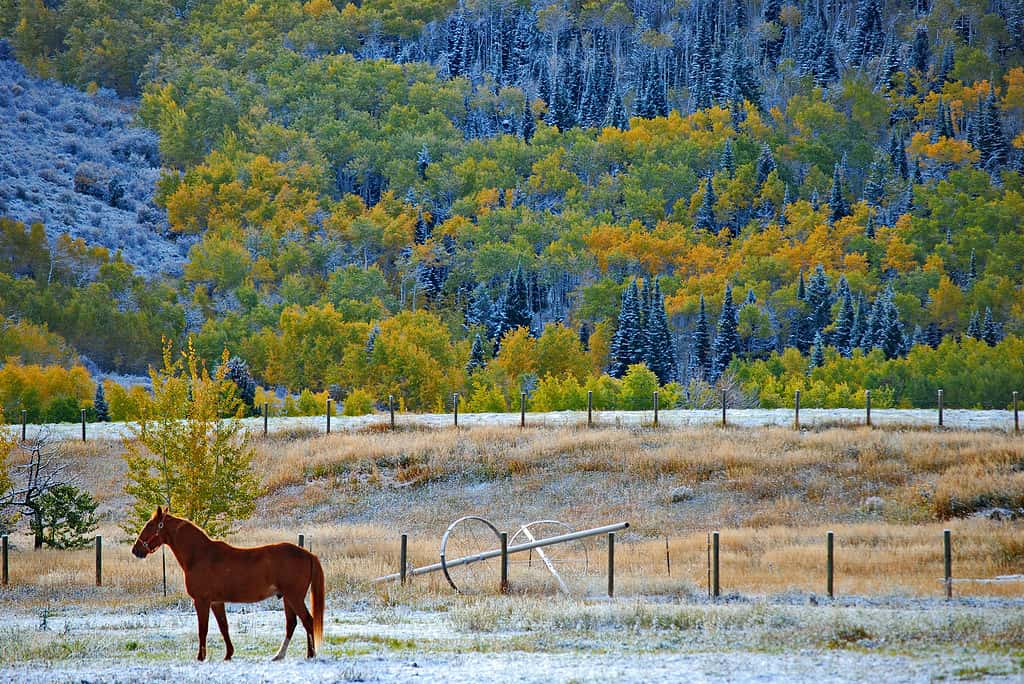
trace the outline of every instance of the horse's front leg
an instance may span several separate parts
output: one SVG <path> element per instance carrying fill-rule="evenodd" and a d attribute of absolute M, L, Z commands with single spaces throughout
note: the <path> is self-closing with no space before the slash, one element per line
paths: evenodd
<path fill-rule="evenodd" d="M 199 643 L 197 661 L 204 661 L 206 656 L 206 644 L 209 620 L 210 602 L 206 600 L 195 598 L 194 603 L 197 615 L 198 627 L 198 637 Z"/>
<path fill-rule="evenodd" d="M 215 602 L 211 604 L 211 608 L 214 615 L 225 643 L 226 651 L 224 660 L 230 660 L 233 654 L 234 650 L 229 634 L 228 622 L 226 617 L 225 606 L 224 602 Z"/>

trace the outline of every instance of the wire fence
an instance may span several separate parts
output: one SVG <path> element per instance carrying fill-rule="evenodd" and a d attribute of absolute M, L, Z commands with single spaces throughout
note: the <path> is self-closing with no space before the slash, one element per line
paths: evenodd
<path fill-rule="evenodd" d="M 396 411 L 394 397 L 390 397 L 386 411 L 360 416 L 337 416 L 331 399 L 327 401 L 324 413 L 319 416 L 270 417 L 267 403 L 261 407 L 261 415 L 241 419 L 242 426 L 251 435 L 262 436 L 291 431 L 321 432 L 325 434 L 373 429 L 468 427 L 688 427 L 717 425 L 723 427 L 791 427 L 797 430 L 836 426 L 935 428 L 971 430 L 997 430 L 1019 434 L 1021 430 L 1019 392 L 1012 391 L 1009 410 L 948 409 L 944 405 L 943 390 L 938 390 L 935 407 L 926 409 L 878 409 L 872 407 L 871 392 L 866 390 L 864 408 L 808 408 L 801 405 L 800 391 L 795 392 L 793 408 L 757 409 L 730 407 L 726 392 L 721 393 L 718 409 L 662 409 L 659 404 L 659 392 L 653 392 L 648 410 L 595 410 L 592 391 L 588 393 L 586 410 L 530 412 L 526 394 L 521 395 L 519 413 L 470 413 L 460 410 L 461 397 L 457 394 L 452 395 L 449 413 L 401 413 Z M 21 413 L 21 424 L 5 426 L 8 431 L 18 431 L 21 441 L 28 441 L 31 432 L 46 432 L 49 437 L 62 440 L 115 439 L 132 438 L 137 428 L 137 423 L 87 423 L 84 409 L 80 424 L 28 425 L 26 411 Z"/>

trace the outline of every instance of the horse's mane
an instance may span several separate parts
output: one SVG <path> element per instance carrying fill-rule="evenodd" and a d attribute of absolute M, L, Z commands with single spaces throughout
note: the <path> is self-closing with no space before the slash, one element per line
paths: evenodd
<path fill-rule="evenodd" d="M 212 537 L 200 526 L 187 518 L 176 516 L 170 513 L 165 513 L 165 520 L 177 523 L 171 532 L 176 535 L 184 529 L 196 532 L 201 538 L 209 541 L 213 541 Z"/>

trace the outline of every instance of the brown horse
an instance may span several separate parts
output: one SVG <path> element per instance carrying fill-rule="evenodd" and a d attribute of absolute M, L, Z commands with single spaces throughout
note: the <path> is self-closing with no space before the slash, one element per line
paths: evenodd
<path fill-rule="evenodd" d="M 286 620 L 286 636 L 274 660 L 283 659 L 299 618 L 307 634 L 307 657 L 314 657 L 322 641 L 324 608 L 324 577 L 321 564 L 315 555 L 293 544 L 281 543 L 252 548 L 238 548 L 223 542 L 210 539 L 203 530 L 188 520 L 176 517 L 158 507 L 155 513 L 142 530 L 131 552 L 136 556 L 143 559 L 164 544 L 172 550 L 184 573 L 187 593 L 193 598 L 198 620 L 198 661 L 205 660 L 209 613 L 212 608 L 226 646 L 225 660 L 230 660 L 234 651 L 229 635 L 225 609 L 226 602 L 256 603 L 273 595 L 283 599 Z M 310 588 L 312 592 L 312 616 L 306 607 L 305 597 Z"/>

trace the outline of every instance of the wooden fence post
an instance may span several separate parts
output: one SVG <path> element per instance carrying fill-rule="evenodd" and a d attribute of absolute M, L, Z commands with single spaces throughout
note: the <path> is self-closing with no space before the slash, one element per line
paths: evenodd
<path fill-rule="evenodd" d="M 86 409 L 80 409 L 81 425 L 81 438 L 84 443 L 86 440 Z"/>
<path fill-rule="evenodd" d="M 453 394 L 453 398 L 454 420 L 454 425 L 457 429 L 458 425 L 458 417 L 459 399 L 459 395 L 457 392 Z"/>
<path fill-rule="evenodd" d="M 9 542 L 8 535 L 3 535 L 0 539 L 0 546 L 2 546 L 2 584 L 5 586 L 9 584 Z"/>
<path fill-rule="evenodd" d="M 1014 422 L 1014 433 L 1020 433 L 1019 408 L 1019 395 L 1018 391 L 1012 391 L 1012 398 Z"/>
<path fill-rule="evenodd" d="M 828 530 L 827 535 L 827 583 L 826 581 L 827 594 L 830 599 L 834 598 L 834 533 Z"/>
<path fill-rule="evenodd" d="M 872 425 L 871 420 L 871 390 L 865 390 L 866 412 L 866 425 L 870 427 Z"/>
<path fill-rule="evenodd" d="M 593 391 L 588 391 L 587 402 L 587 422 L 588 428 L 593 427 L 593 419 L 592 415 L 593 411 Z"/>
<path fill-rule="evenodd" d="M 944 422 L 944 389 L 938 389 L 937 392 L 938 420 L 938 426 L 943 428 Z"/>
<path fill-rule="evenodd" d="M 658 427 L 659 419 L 659 393 L 656 389 L 653 393 L 653 414 L 654 412 L 653 425 L 654 427 Z"/>
<path fill-rule="evenodd" d="M 669 540 L 667 536 L 665 538 L 665 553 L 666 559 L 667 575 L 671 576 L 671 564 L 669 544 Z"/>
<path fill-rule="evenodd" d="M 305 547 L 305 535 L 300 533 L 298 536 L 298 545 L 301 549 Z"/>
<path fill-rule="evenodd" d="M 393 431 L 395 428 L 395 421 L 394 400 L 393 395 L 388 395 L 388 403 L 390 419 L 390 426 Z"/>
<path fill-rule="evenodd" d="M 608 581 L 607 592 L 610 599 L 614 596 L 614 562 L 615 540 L 615 535 L 613 532 L 608 534 Z"/>
<path fill-rule="evenodd" d="M 508 536 L 507 532 L 501 532 L 500 536 L 501 546 L 501 567 L 500 588 L 501 594 L 506 594 L 509 592 L 508 573 L 509 568 L 508 553 Z"/>
<path fill-rule="evenodd" d="M 722 390 L 721 405 L 722 412 L 721 425 L 723 428 L 727 426 L 726 412 L 727 408 L 727 393 L 725 389 Z"/>
<path fill-rule="evenodd" d="M 27 421 L 27 410 L 23 409 L 22 408 L 21 413 L 22 422 L 21 420 L 21 441 L 23 442 L 27 441 L 26 439 Z"/>
<path fill-rule="evenodd" d="M 268 420 L 269 408 L 268 403 L 264 402 L 262 407 L 263 419 L 263 434 L 265 438 L 268 434 Z"/>
<path fill-rule="evenodd" d="M 520 410 L 521 416 L 520 427 L 525 428 L 526 424 L 525 420 L 526 408 L 526 392 L 521 392 L 520 401 Z"/>
<path fill-rule="evenodd" d="M 720 595 L 720 567 L 719 542 L 720 536 L 718 531 L 712 532 L 712 564 L 711 568 L 712 574 L 712 596 L 717 599 Z"/>
<path fill-rule="evenodd" d="M 328 398 L 326 401 L 326 433 L 329 434 L 331 433 L 331 417 L 332 399 Z"/>
<path fill-rule="evenodd" d="M 400 576 L 400 583 L 405 586 L 407 577 L 407 546 L 408 538 L 407 534 L 402 534 L 400 544 L 400 568 L 399 572 Z"/>
<path fill-rule="evenodd" d="M 946 599 L 949 600 L 952 598 L 952 558 L 951 535 L 951 530 L 945 529 L 943 534 L 944 554 L 944 579 Z"/>
<path fill-rule="evenodd" d="M 794 425 L 794 429 L 798 431 L 800 430 L 800 404 L 801 390 L 795 390 L 795 402 Z"/>
<path fill-rule="evenodd" d="M 102 536 L 97 535 L 95 538 L 95 557 L 96 561 L 95 572 L 95 582 L 97 587 L 102 586 Z"/>

